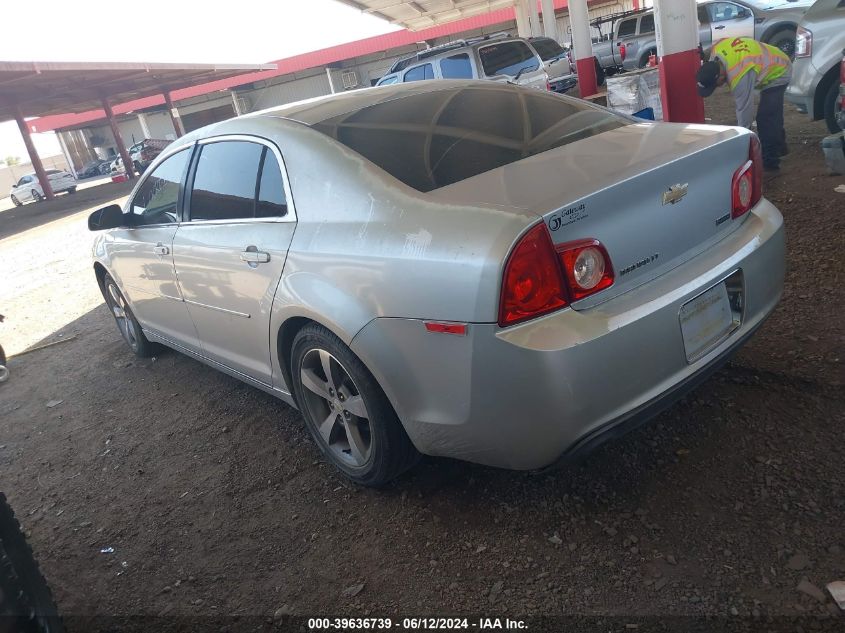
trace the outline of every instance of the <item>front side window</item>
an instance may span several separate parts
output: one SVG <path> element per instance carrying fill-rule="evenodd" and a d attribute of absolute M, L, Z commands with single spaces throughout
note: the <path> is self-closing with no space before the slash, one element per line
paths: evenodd
<path fill-rule="evenodd" d="M 398 77 L 396 76 L 391 76 L 393 77 L 389 77 L 381 79 L 377 84 L 378 86 L 394 84 L 398 82 Z"/>
<path fill-rule="evenodd" d="M 708 5 L 712 22 L 721 22 L 735 19 L 739 17 L 740 9 L 737 5 L 727 2 L 718 2 Z"/>
<path fill-rule="evenodd" d="M 133 226 L 178 222 L 178 202 L 181 183 L 190 153 L 186 148 L 167 158 L 146 178 L 133 199 L 130 208 L 131 217 Z"/>
<path fill-rule="evenodd" d="M 462 53 L 439 60 L 440 66 L 441 74 L 444 79 L 473 79 L 473 73 L 472 66 L 468 54 Z"/>
<path fill-rule="evenodd" d="M 565 52 L 563 48 L 556 42 L 552 39 L 536 39 L 531 42 L 534 48 L 544 62 L 559 56 Z"/>
<path fill-rule="evenodd" d="M 485 75 L 489 77 L 500 75 L 516 76 L 522 70 L 528 71 L 539 68 L 539 62 L 535 55 L 525 42 L 519 41 L 511 41 L 483 47 L 478 50 L 479 56 Z"/>
<path fill-rule="evenodd" d="M 30 178 L 27 176 L 23 176 L 19 181 L 17 185 L 18 186 L 22 186 L 30 182 Z"/>
<path fill-rule="evenodd" d="M 434 79 L 432 64 L 428 63 L 413 68 L 407 71 L 404 77 L 403 81 L 408 82 L 424 80 L 430 79 Z"/>
<path fill-rule="evenodd" d="M 223 141 L 210 143 L 202 146 L 193 183 L 190 202 L 190 217 L 191 221 L 202 220 L 234 220 L 254 218 L 257 178 L 264 146 L 257 143 L 242 141 Z"/>

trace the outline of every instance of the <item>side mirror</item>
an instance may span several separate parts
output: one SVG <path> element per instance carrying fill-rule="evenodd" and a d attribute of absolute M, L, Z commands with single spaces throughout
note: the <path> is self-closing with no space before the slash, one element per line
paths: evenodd
<path fill-rule="evenodd" d="M 737 18 L 735 19 L 743 19 L 748 17 L 751 15 L 751 11 L 745 8 L 742 8 L 738 10 Z"/>
<path fill-rule="evenodd" d="M 128 224 L 120 206 L 116 204 L 113 204 L 95 211 L 88 217 L 88 227 L 90 231 L 97 231 L 128 226 Z"/>

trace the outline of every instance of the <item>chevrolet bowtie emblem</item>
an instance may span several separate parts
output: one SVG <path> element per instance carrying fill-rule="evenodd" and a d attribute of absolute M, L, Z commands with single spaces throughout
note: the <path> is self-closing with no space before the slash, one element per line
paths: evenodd
<path fill-rule="evenodd" d="M 681 200 L 687 193 L 688 189 L 688 183 L 680 184 L 681 183 L 670 186 L 668 191 L 663 192 L 662 197 L 662 205 L 670 204 L 674 204 Z"/>

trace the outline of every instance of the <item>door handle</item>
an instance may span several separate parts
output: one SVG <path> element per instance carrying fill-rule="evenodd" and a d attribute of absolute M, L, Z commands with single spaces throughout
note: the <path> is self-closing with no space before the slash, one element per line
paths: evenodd
<path fill-rule="evenodd" d="M 723 25 L 719 25 L 721 26 L 714 27 L 716 31 L 717 30 L 722 30 L 726 27 Z"/>
<path fill-rule="evenodd" d="M 247 250 L 241 252 L 240 256 L 241 260 L 250 264 L 266 263 L 270 261 L 270 253 L 260 251 L 247 249 Z"/>
<path fill-rule="evenodd" d="M 157 244 L 153 249 L 153 250 L 156 255 L 163 256 L 169 254 L 169 249 L 168 247 L 161 244 Z"/>

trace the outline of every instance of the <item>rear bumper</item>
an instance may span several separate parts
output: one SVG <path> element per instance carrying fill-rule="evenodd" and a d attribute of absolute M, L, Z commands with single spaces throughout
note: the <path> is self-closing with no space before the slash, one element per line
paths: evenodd
<path fill-rule="evenodd" d="M 568 309 L 503 330 L 495 324 L 472 324 L 466 337 L 427 333 L 421 321 L 406 319 L 375 319 L 352 340 L 353 350 L 363 359 L 387 393 L 414 444 L 421 452 L 514 469 L 537 469 L 582 454 L 607 437 L 618 435 L 656 414 L 714 371 L 749 338 L 775 307 L 781 295 L 785 268 L 785 241 L 781 214 L 764 199 L 734 232 L 706 252 L 650 282 L 592 308 L 577 311 Z M 744 310 L 741 326 L 694 363 L 687 362 L 678 315 L 682 305 L 736 270 L 742 270 Z"/>

